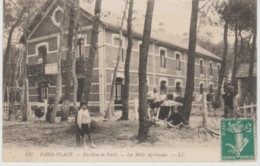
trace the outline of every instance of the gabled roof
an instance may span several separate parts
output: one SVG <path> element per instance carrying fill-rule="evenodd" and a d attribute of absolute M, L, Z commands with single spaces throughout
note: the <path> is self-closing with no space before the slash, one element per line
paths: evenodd
<path fill-rule="evenodd" d="M 173 36 L 166 32 L 155 29 L 152 28 L 151 36 L 151 40 L 155 40 L 169 45 L 175 47 L 185 50 L 188 50 L 188 45 L 189 41 L 187 40 L 182 39 L 176 36 Z M 101 17 L 101 22 L 111 27 L 118 28 L 119 28 L 119 24 L 121 21 L 121 20 L 120 16 L 117 16 L 110 12 L 109 15 L 106 15 L 102 14 Z M 198 45 L 196 45 L 196 53 L 215 59 L 219 60 L 223 59 L 218 56 L 212 53 Z M 142 36 L 143 31 L 143 27 L 144 27 L 142 19 L 138 21 L 140 22 L 133 22 L 133 35 L 135 34 L 141 36 Z M 123 30 L 126 31 L 126 21 L 124 24 Z"/>
<path fill-rule="evenodd" d="M 248 63 L 243 63 L 245 64 L 240 64 L 240 65 L 236 73 L 236 78 L 247 78 L 249 75 L 249 68 L 250 64 Z M 253 77 L 256 77 L 257 75 L 257 65 L 258 64 L 254 63 L 253 72 Z"/>
<path fill-rule="evenodd" d="M 57 3 L 57 0 L 46 0 L 46 1 L 42 6 L 40 10 L 35 16 L 33 20 L 29 23 L 28 28 L 26 34 L 22 34 L 24 35 L 21 37 L 19 42 L 24 44 L 25 36 L 28 37 L 29 33 L 30 35 L 31 33 L 43 20 L 49 12 L 53 6 L 53 5 Z"/>

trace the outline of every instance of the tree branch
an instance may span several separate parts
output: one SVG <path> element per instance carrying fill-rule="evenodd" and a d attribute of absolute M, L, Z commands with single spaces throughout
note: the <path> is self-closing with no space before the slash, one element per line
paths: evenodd
<path fill-rule="evenodd" d="M 198 9 L 198 11 L 199 11 L 203 8 L 210 2 L 213 0 L 208 0 L 203 6 Z"/>

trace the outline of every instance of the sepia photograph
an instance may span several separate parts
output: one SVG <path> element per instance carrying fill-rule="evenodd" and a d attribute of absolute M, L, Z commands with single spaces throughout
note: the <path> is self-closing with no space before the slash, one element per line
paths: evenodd
<path fill-rule="evenodd" d="M 207 162 L 224 163 L 249 162 L 253 164 L 258 160 L 257 125 L 257 0 L 3 0 L 2 51 L 2 162 L 73 162 L 104 163 L 108 162 L 203 163 Z"/>

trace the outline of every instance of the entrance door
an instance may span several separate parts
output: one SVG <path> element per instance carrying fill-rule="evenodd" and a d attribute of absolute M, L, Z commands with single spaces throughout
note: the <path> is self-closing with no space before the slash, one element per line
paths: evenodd
<path fill-rule="evenodd" d="M 118 78 L 117 76 L 115 84 L 115 98 L 114 103 L 117 104 L 122 104 L 122 86 L 123 78 Z M 121 110 L 122 108 L 122 106 L 115 106 L 115 110 Z"/>
<path fill-rule="evenodd" d="M 81 100 L 84 88 L 84 78 L 79 78 L 77 79 L 78 83 L 77 97 L 77 101 L 80 102 Z"/>

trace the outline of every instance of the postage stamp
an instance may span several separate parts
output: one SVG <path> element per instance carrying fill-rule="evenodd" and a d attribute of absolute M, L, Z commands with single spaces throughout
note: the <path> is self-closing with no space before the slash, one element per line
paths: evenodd
<path fill-rule="evenodd" d="M 222 160 L 254 160 L 255 158 L 255 151 L 254 146 L 255 148 L 254 135 L 254 119 L 222 119 L 221 122 L 221 150 Z"/>

